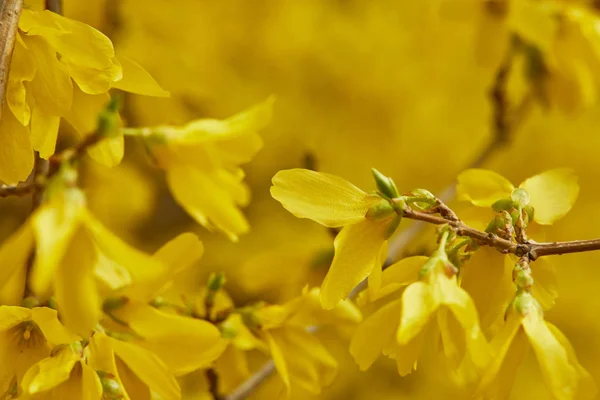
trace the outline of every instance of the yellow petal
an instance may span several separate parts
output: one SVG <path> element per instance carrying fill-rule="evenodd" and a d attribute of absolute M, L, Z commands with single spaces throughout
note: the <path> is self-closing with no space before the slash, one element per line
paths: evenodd
<path fill-rule="evenodd" d="M 520 187 L 526 190 L 529 194 L 531 199 L 530 203 L 534 210 L 534 220 L 538 223 L 544 225 L 550 225 L 567 214 L 573 206 L 578 196 L 579 190 L 578 179 L 573 170 L 564 168 L 565 169 L 556 169 L 547 171 L 530 178 L 523 182 Z"/>
<path fill-rule="evenodd" d="M 527 342 L 526 337 L 521 329 L 521 317 L 513 313 L 509 315 L 505 324 L 495 337 L 491 340 L 491 346 L 494 356 L 490 364 L 483 375 L 476 393 L 475 399 L 480 397 L 476 395 L 488 394 L 488 397 L 498 396 L 498 398 L 505 398 L 509 395 L 515 379 L 517 375 L 518 368 L 527 351 Z"/>
<path fill-rule="evenodd" d="M 286 209 L 299 218 L 308 218 L 328 227 L 337 227 L 356 223 L 363 220 L 368 210 L 378 198 L 374 196 L 370 196 L 344 179 L 331 174 L 301 169 L 291 169 L 278 172 L 272 179 L 271 195 L 283 205 Z"/>
<path fill-rule="evenodd" d="M 288 365 L 285 358 L 281 348 L 277 342 L 273 337 L 270 331 L 265 331 L 264 335 L 268 345 L 270 352 L 272 358 L 276 369 L 282 380 L 286 388 L 286 392 L 289 393 L 291 384 L 290 383 L 290 378 L 288 369 Z"/>
<path fill-rule="evenodd" d="M 34 58 L 37 65 L 36 74 L 34 78 L 30 83 L 28 87 L 34 97 L 35 103 L 46 113 L 51 115 L 60 116 L 64 115 L 70 110 L 72 103 L 72 99 L 73 85 L 70 77 L 66 69 L 56 56 L 56 52 L 40 37 L 36 36 L 25 36 L 24 41 Z"/>
<path fill-rule="evenodd" d="M 0 180 L 7 184 L 14 185 L 21 181 L 25 181 L 29 175 L 33 167 L 33 152 L 30 140 L 30 134 L 28 129 L 19 123 L 6 105 L 2 110 L 0 121 Z"/>
<path fill-rule="evenodd" d="M 31 111 L 27 101 L 26 90 L 24 82 L 30 82 L 35 75 L 36 69 L 35 61 L 29 51 L 24 46 L 21 40 L 16 40 L 11 63 L 11 67 L 7 85 L 6 101 L 10 109 L 20 123 L 24 126 L 28 126 L 31 115 Z"/>
<path fill-rule="evenodd" d="M 117 165 L 122 161 L 124 154 L 124 136 L 120 133 L 116 135 L 116 136 L 104 139 L 87 150 L 90 157 L 99 163 L 108 167 L 113 167 Z"/>
<path fill-rule="evenodd" d="M 110 99 L 108 94 L 91 95 L 82 92 L 78 85 L 74 85 L 73 98 L 73 105 L 70 110 L 65 116 L 65 118 L 74 129 L 79 133 L 83 135 L 92 133 L 96 130 L 98 123 L 98 116 L 105 108 Z"/>
<path fill-rule="evenodd" d="M 400 298 L 387 304 L 376 311 L 362 322 L 357 328 L 352 339 L 350 346 L 350 352 L 360 369 L 363 371 L 369 368 L 382 352 L 382 350 L 387 343 L 394 340 L 400 319 L 402 303 Z"/>
<path fill-rule="evenodd" d="M 31 319 L 31 310 L 23 307 L 1 305 L 0 308 L 0 331 L 5 331 L 23 321 Z"/>
<path fill-rule="evenodd" d="M 418 275 L 421 268 L 427 261 L 429 257 L 421 256 L 414 256 L 410 257 L 406 257 L 391 265 L 383 271 L 381 281 L 382 279 L 381 288 L 375 294 L 369 296 L 369 301 L 374 301 L 384 297 L 418 280 Z"/>
<path fill-rule="evenodd" d="M 118 317 L 127 322 L 129 327 L 143 338 L 138 344 L 158 355 L 170 371 L 177 375 L 185 374 L 199 368 L 208 367 L 225 349 L 219 330 L 212 324 L 207 321 L 165 313 L 143 303 L 131 302 L 113 313 Z"/>
<path fill-rule="evenodd" d="M 57 268 L 69 246 L 73 236 L 79 225 L 81 208 L 71 204 L 56 204 L 52 203 L 40 207 L 32 217 L 32 223 L 34 228 L 36 244 L 36 255 L 30 279 L 30 283 L 33 291 L 43 297 L 49 296 L 51 291 L 51 283 Z"/>
<path fill-rule="evenodd" d="M 362 316 L 358 308 L 349 300 L 344 300 L 339 303 L 332 310 L 324 310 L 321 305 L 320 298 L 320 288 L 313 288 L 307 291 L 301 296 L 301 300 L 297 306 L 293 305 L 287 317 L 286 323 L 305 327 L 313 325 L 335 325 L 340 326 L 343 324 L 354 324 L 360 322 Z M 291 300 L 286 306 L 295 301 Z"/>
<path fill-rule="evenodd" d="M 403 344 L 396 343 L 395 356 L 397 370 L 400 376 L 405 376 L 415 370 L 419 357 L 423 350 L 423 346 L 427 337 L 426 333 L 428 329 L 426 327 L 409 341 L 407 343 Z"/>
<path fill-rule="evenodd" d="M 44 359 L 29 369 L 23 378 L 22 386 L 25 391 L 32 394 L 46 391 L 55 387 L 68 380 L 74 366 L 78 359 L 68 345 L 59 350 L 53 355 Z"/>
<path fill-rule="evenodd" d="M 134 344 L 120 341 L 112 338 L 108 338 L 115 353 L 132 372 L 145 384 L 154 392 L 164 400 L 179 400 L 181 396 L 180 388 L 176 380 L 161 360 L 153 353 Z"/>
<path fill-rule="evenodd" d="M 420 281 L 411 284 L 406 288 L 402 296 L 402 314 L 400 324 L 397 332 L 396 339 L 400 345 L 404 345 L 408 343 L 418 335 L 424 328 L 432 315 L 436 310 L 439 304 L 435 302 L 430 289 L 426 283 Z"/>
<path fill-rule="evenodd" d="M 245 233 L 249 230 L 249 225 L 243 214 L 236 206 L 236 202 L 211 174 L 184 165 L 174 164 L 167 171 L 167 182 L 176 201 L 197 221 L 204 226 L 209 228 L 213 226 L 227 234 L 232 241 L 237 241 L 238 235 Z"/>
<path fill-rule="evenodd" d="M 498 200 L 509 197 L 514 187 L 511 182 L 499 174 L 490 170 L 480 169 L 470 169 L 463 172 L 458 176 L 457 193 L 459 199 L 468 201 L 477 206 L 488 207 Z"/>
<path fill-rule="evenodd" d="M 474 304 L 468 293 L 456 285 L 456 280 L 447 278 L 445 274 L 441 273 L 437 281 L 436 289 L 440 290 L 440 301 L 448 307 L 460 325 L 464 330 L 466 346 L 471 357 L 476 367 L 483 370 L 490 361 L 490 351 L 487 343 L 479 326 L 479 318 Z"/>
<path fill-rule="evenodd" d="M 578 382 L 578 375 L 576 370 L 573 365 L 569 362 L 567 351 L 552 333 L 539 313 L 529 312 L 524 318 L 522 323 L 524 330 L 528 337 L 537 358 L 544 379 L 550 390 L 555 398 L 561 400 L 570 400 L 576 397 Z"/>
<path fill-rule="evenodd" d="M 534 285 L 532 289 L 532 295 L 540 304 L 545 310 L 547 310 L 553 307 L 558 294 L 557 272 L 554 263 L 547 257 L 537 259 L 534 263 L 531 264 L 532 275 L 534 280 Z"/>
<path fill-rule="evenodd" d="M 170 97 L 169 93 L 160 87 L 153 77 L 144 69 L 139 64 L 127 57 L 121 56 L 119 58 L 123 71 L 123 78 L 113 83 L 111 87 L 128 92 L 142 95 L 158 97 Z"/>
<path fill-rule="evenodd" d="M 32 146 L 34 150 L 38 151 L 42 158 L 47 159 L 54 153 L 56 144 L 60 121 L 60 117 L 45 113 L 41 108 L 34 104 L 31 111 L 31 119 L 30 123 L 31 139 Z"/>
<path fill-rule="evenodd" d="M 81 340 L 81 338 L 67 329 L 59 322 L 57 311 L 46 307 L 36 307 L 31 310 L 31 318 L 37 325 L 50 345 L 55 346 L 61 344 L 69 344 Z"/>
<path fill-rule="evenodd" d="M 0 298 L 1 304 L 14 305 L 21 304 L 25 288 L 25 276 L 27 271 L 28 259 L 33 249 L 34 242 L 33 231 L 29 223 L 25 223 L 13 234 L 4 242 L 0 248 L 0 265 L 3 265 L 0 269 Z"/>
<path fill-rule="evenodd" d="M 333 309 L 341 300 L 346 298 L 353 288 L 368 276 L 372 271 L 374 262 L 378 257 L 385 240 L 388 223 L 384 221 L 372 221 L 364 219 L 360 222 L 343 228 L 334 240 L 335 254 L 329 270 L 323 282 L 321 290 L 321 304 L 326 309 Z"/>
<path fill-rule="evenodd" d="M 56 275 L 54 279 L 54 293 L 59 307 L 62 320 L 67 327 L 82 337 L 88 337 L 100 319 L 101 313 L 101 301 L 96 286 L 94 274 L 94 269 L 96 261 L 96 251 L 91 239 L 84 230 L 80 229 L 75 233 L 72 241 L 56 271 Z"/>
<path fill-rule="evenodd" d="M 559 21 L 557 20 L 553 9 L 545 4 L 523 0 L 512 2 L 509 8 L 509 13 L 508 22 L 515 33 L 529 44 L 534 46 L 545 53 L 550 51 L 555 40 L 559 26 Z"/>
<path fill-rule="evenodd" d="M 247 358 L 244 352 L 240 350 L 234 345 L 229 345 L 223 354 L 215 362 L 215 370 L 219 378 L 219 386 L 222 392 L 228 393 L 230 392 L 244 382 L 250 375 Z"/>
<path fill-rule="evenodd" d="M 91 233 L 95 244 L 104 256 L 123 267 L 133 276 L 135 282 L 143 286 L 144 282 L 155 282 L 165 276 L 167 269 L 160 261 L 130 246 L 115 235 L 105 227 L 91 215 L 86 214 L 85 221 L 87 227 Z M 137 293 L 140 297 L 146 292 L 143 290 L 139 292 L 132 290 L 131 294 Z"/>
<path fill-rule="evenodd" d="M 98 375 L 95 370 L 86 364 L 82 362 L 80 364 L 82 368 L 81 387 L 81 400 L 96 400 L 102 397 L 103 390 L 101 382 Z M 63 398 L 69 398 L 68 396 Z"/>
<path fill-rule="evenodd" d="M 579 382 L 578 381 L 577 399 L 592 399 L 596 398 L 597 392 L 597 388 L 594 381 L 590 375 L 579 362 L 572 346 L 568 340 L 564 335 L 557 327 L 550 323 L 546 322 L 547 327 L 565 350 L 566 350 L 569 363 L 574 366 L 577 371 Z"/>

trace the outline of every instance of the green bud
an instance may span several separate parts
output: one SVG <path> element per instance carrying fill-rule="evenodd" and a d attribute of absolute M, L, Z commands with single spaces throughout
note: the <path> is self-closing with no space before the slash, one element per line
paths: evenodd
<path fill-rule="evenodd" d="M 539 303 L 535 299 L 529 292 L 525 291 L 518 291 L 518 292 L 513 302 L 513 307 L 519 314 L 524 315 L 528 314 L 536 309 L 541 310 Z"/>
<path fill-rule="evenodd" d="M 515 207 L 513 200 L 509 199 L 501 199 L 492 204 L 492 209 L 496 212 L 504 211 L 508 211 L 513 208 Z"/>
<path fill-rule="evenodd" d="M 374 221 L 378 221 L 383 220 L 388 218 L 396 212 L 393 207 L 388 200 L 382 199 L 371 206 L 367 212 L 365 217 L 369 220 Z"/>
<path fill-rule="evenodd" d="M 40 305 L 40 303 L 38 299 L 33 296 L 27 296 L 23 301 L 23 306 L 30 309 L 36 307 Z"/>
<path fill-rule="evenodd" d="M 392 236 L 398 227 L 400 223 L 402 218 L 401 215 L 397 215 L 391 222 L 388 226 L 388 228 L 386 232 L 385 237 L 386 240 Z"/>
<path fill-rule="evenodd" d="M 520 270 L 513 274 L 513 280 L 515 284 L 519 289 L 523 289 L 527 290 L 531 288 L 533 286 L 534 282 L 533 277 L 532 277 L 530 272 L 525 270 Z"/>
<path fill-rule="evenodd" d="M 208 281 L 207 287 L 209 291 L 216 292 L 220 290 L 221 290 L 225 283 L 225 275 L 222 271 L 217 273 L 212 273 L 209 278 Z"/>
<path fill-rule="evenodd" d="M 238 333 L 237 329 L 233 326 L 227 321 L 226 321 L 222 324 L 221 324 L 219 328 L 221 333 L 221 337 L 225 339 L 232 339 L 236 337 Z"/>
<path fill-rule="evenodd" d="M 120 385 L 118 381 L 110 374 L 102 375 L 98 373 L 101 382 L 102 388 L 102 400 L 114 400 L 123 398 L 123 393 Z"/>
<path fill-rule="evenodd" d="M 120 308 L 126 304 L 127 304 L 129 300 L 127 297 L 121 296 L 119 297 L 110 297 L 104 300 L 103 305 L 103 311 L 105 312 L 109 312 Z"/>
<path fill-rule="evenodd" d="M 378 189 L 384 196 L 391 199 L 394 198 L 399 197 L 399 193 L 397 188 L 394 182 L 391 178 L 387 177 L 380 172 L 376 169 L 372 167 L 372 173 Z"/>
<path fill-rule="evenodd" d="M 518 209 L 522 209 L 530 203 L 530 197 L 527 191 L 521 188 L 517 188 L 512 191 L 511 196 L 512 201 L 513 201 Z"/>

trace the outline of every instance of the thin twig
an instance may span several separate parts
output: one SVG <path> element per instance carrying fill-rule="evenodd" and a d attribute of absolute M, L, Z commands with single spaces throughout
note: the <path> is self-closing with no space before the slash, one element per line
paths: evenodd
<path fill-rule="evenodd" d="M 19 196 L 23 196 L 32 193 L 36 187 L 36 185 L 32 183 L 28 183 L 26 184 L 22 184 L 13 186 L 5 185 L 0 185 L 0 197 Z"/>
<path fill-rule="evenodd" d="M 18 23 L 21 13 L 23 5 L 23 0 L 1 0 L 0 3 L 0 118 L 1 118 L 6 96 L 7 84 L 9 77 L 11 63 L 18 27 Z"/>
<path fill-rule="evenodd" d="M 245 381 L 239 386 L 231 393 L 223 398 L 225 400 L 241 400 L 246 398 L 251 395 L 254 390 L 275 371 L 275 366 L 273 360 L 269 360 L 257 371 L 247 380 Z"/>
<path fill-rule="evenodd" d="M 71 160 L 83 156 L 88 149 L 107 137 L 97 133 L 86 136 L 81 142 L 78 143 L 76 147 L 66 149 L 61 152 L 55 154 L 49 158 L 50 164 L 57 165 L 61 164 L 63 162 Z"/>

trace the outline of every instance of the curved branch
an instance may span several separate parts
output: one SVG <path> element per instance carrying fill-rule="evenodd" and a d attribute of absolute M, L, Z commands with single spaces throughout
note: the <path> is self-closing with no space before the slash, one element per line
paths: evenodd
<path fill-rule="evenodd" d="M 11 63 L 18 27 L 18 23 L 21 13 L 23 5 L 23 0 L 2 0 L 0 3 L 0 118 L 1 118 L 6 96 L 7 84 L 9 76 Z"/>

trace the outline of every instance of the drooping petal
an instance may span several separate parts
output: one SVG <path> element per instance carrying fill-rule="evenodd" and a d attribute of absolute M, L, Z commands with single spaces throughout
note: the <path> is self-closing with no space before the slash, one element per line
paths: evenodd
<path fill-rule="evenodd" d="M 230 392 L 244 382 L 250 375 L 247 358 L 244 352 L 233 345 L 229 345 L 223 353 L 215 362 L 214 368 L 219 378 L 219 386 L 222 392 L 226 393 Z"/>
<path fill-rule="evenodd" d="M 289 393 L 291 384 L 290 381 L 290 375 L 288 369 L 288 364 L 281 348 L 277 342 L 273 337 L 270 331 L 266 331 L 264 335 L 269 348 L 270 354 L 273 360 L 275 367 L 285 386 L 288 394 Z"/>
<path fill-rule="evenodd" d="M 579 362 L 572 346 L 568 339 L 565 336 L 557 327 L 550 323 L 546 322 L 547 327 L 565 350 L 566 350 L 569 363 L 575 367 L 579 377 L 577 392 L 577 399 L 592 399 L 596 398 L 597 392 L 596 384 L 590 375 Z"/>
<path fill-rule="evenodd" d="M 567 400 L 576 398 L 579 377 L 576 369 L 569 361 L 567 351 L 556 338 L 546 324 L 541 314 L 530 312 L 524 318 L 522 324 L 523 328 L 536 355 L 542 374 L 547 385 L 555 398 L 561 400 Z"/>
<path fill-rule="evenodd" d="M 343 299 L 347 297 L 351 290 L 372 272 L 374 262 L 380 254 L 381 248 L 384 244 L 388 224 L 387 221 L 372 221 L 364 219 L 360 222 L 344 227 L 334 240 L 335 253 L 333 261 L 321 287 L 321 304 L 326 309 L 332 309 Z"/>
<path fill-rule="evenodd" d="M 384 297 L 404 287 L 417 280 L 419 271 L 423 265 L 427 262 L 428 258 L 424 256 L 414 256 L 410 257 L 406 257 L 391 265 L 383 271 L 381 281 L 381 288 L 374 294 L 369 296 L 369 301 L 374 301 Z M 364 298 L 360 301 L 367 301 Z"/>
<path fill-rule="evenodd" d="M 45 159 L 48 159 L 54 153 L 57 139 L 60 121 L 60 117 L 46 113 L 42 109 L 36 105 L 33 105 L 31 112 L 31 119 L 30 123 L 31 141 L 33 149 L 39 152 L 40 156 Z"/>
<path fill-rule="evenodd" d="M 24 41 L 33 56 L 38 67 L 34 78 L 30 83 L 28 88 L 33 96 L 36 104 L 46 113 L 51 115 L 60 116 L 67 114 L 71 107 L 72 101 L 73 85 L 69 74 L 64 66 L 58 59 L 54 50 L 39 36 L 25 36 Z"/>
<path fill-rule="evenodd" d="M 477 206 L 488 207 L 498 200 L 509 197 L 514 187 L 510 181 L 494 171 L 482 169 L 470 169 L 463 172 L 458 176 L 457 193 L 459 199 L 468 201 Z"/>
<path fill-rule="evenodd" d="M 321 292 L 319 288 L 313 288 L 303 293 L 301 297 L 301 301 L 295 309 L 289 313 L 290 317 L 285 322 L 292 325 L 304 326 L 319 325 L 319 326 L 328 325 L 332 325 L 355 324 L 361 321 L 362 316 L 358 308 L 349 300 L 344 300 L 339 303 L 331 310 L 324 310 L 321 305 L 320 296 Z M 287 304 L 293 303 L 293 300 Z"/>
<path fill-rule="evenodd" d="M 25 283 L 28 259 L 33 248 L 34 242 L 33 231 L 29 223 L 25 223 L 0 246 L 0 279 L 0 304 L 11 305 L 16 305 L 21 304 L 25 288 Z"/>
<path fill-rule="evenodd" d="M 350 346 L 350 352 L 359 367 L 362 371 L 367 370 L 381 354 L 384 347 L 390 342 L 395 340 L 395 334 L 397 330 L 400 319 L 402 304 L 400 298 L 385 305 L 364 320 L 357 328 L 352 339 Z"/>
<path fill-rule="evenodd" d="M 139 64 L 127 57 L 121 56 L 119 58 L 123 71 L 123 78 L 117 81 L 112 83 L 112 87 L 121 90 L 137 94 L 158 97 L 169 97 L 170 93 L 162 89 L 152 76 L 142 67 Z"/>
<path fill-rule="evenodd" d="M 92 95 L 82 92 L 79 86 L 75 85 L 73 92 L 73 105 L 68 113 L 64 116 L 67 122 L 79 133 L 83 135 L 93 133 L 97 127 L 99 114 L 104 110 L 110 99 L 109 95 L 105 93 L 97 95 Z"/>
<path fill-rule="evenodd" d="M 95 370 L 91 368 L 91 367 L 84 363 L 80 363 L 82 368 L 81 385 L 81 400 L 96 400 L 102 396 L 103 389 L 102 384 Z M 69 398 L 68 396 L 63 398 Z"/>
<path fill-rule="evenodd" d="M 30 82 L 35 75 L 36 69 L 35 61 L 31 53 L 24 46 L 22 39 L 16 40 L 11 63 L 11 67 L 6 90 L 6 103 L 18 121 L 24 126 L 28 126 L 31 115 L 31 111 L 27 102 L 26 89 L 24 82 Z"/>
<path fill-rule="evenodd" d="M 153 353 L 132 343 L 124 342 L 112 338 L 108 338 L 115 353 L 132 372 L 147 386 L 164 400 L 178 400 L 181 396 L 181 390 L 175 378 L 160 359 Z"/>
<path fill-rule="evenodd" d="M 558 295 L 558 287 L 556 266 L 554 264 L 549 258 L 545 257 L 536 260 L 531 266 L 532 275 L 534 282 L 532 289 L 532 296 L 539 302 L 543 309 L 547 310 L 552 308 Z"/>
<path fill-rule="evenodd" d="M 99 163 L 108 167 L 113 167 L 119 164 L 122 160 L 124 156 L 124 136 L 120 133 L 115 136 L 104 139 L 88 149 L 88 153 L 92 159 Z"/>
<path fill-rule="evenodd" d="M 272 179 L 271 195 L 283 205 L 286 209 L 299 218 L 308 218 L 328 227 L 337 227 L 356 223 L 363 220 L 368 210 L 378 198 L 367 194 L 349 182 L 335 175 L 303 169 L 291 169 L 278 172 Z"/>
<path fill-rule="evenodd" d="M 21 384 L 26 393 L 33 394 L 46 391 L 58 386 L 69 379 L 72 370 L 78 359 L 68 345 L 58 351 L 53 355 L 44 359 L 32 367 L 25 375 Z"/>
<path fill-rule="evenodd" d="M 433 298 L 429 285 L 420 281 L 411 284 L 406 288 L 402 296 L 402 314 L 400 324 L 397 332 L 396 339 L 400 345 L 405 345 L 418 335 L 424 328 L 432 315 L 439 305 Z"/>
<path fill-rule="evenodd" d="M 50 345 L 54 346 L 62 344 L 69 344 L 81 340 L 81 338 L 70 331 L 58 321 L 58 311 L 45 307 L 36 307 L 31 310 L 31 318 L 41 330 L 45 338 Z"/>
<path fill-rule="evenodd" d="M 130 328 L 143 338 L 138 344 L 158 355 L 170 371 L 177 375 L 181 375 L 200 368 L 208 367 L 225 349 L 226 342 L 222 340 L 219 330 L 212 324 L 207 321 L 165 313 L 143 303 L 132 302 L 113 312 L 120 319 L 127 322 Z"/>
<path fill-rule="evenodd" d="M 506 398 L 509 394 L 517 374 L 518 367 L 525 356 L 528 346 L 526 337 L 521 328 L 521 317 L 512 312 L 508 317 L 506 323 L 492 340 L 491 345 L 494 356 L 490 364 L 483 375 L 474 398 L 479 398 L 479 395 L 499 396 L 499 398 Z"/>
<path fill-rule="evenodd" d="M 167 169 L 167 182 L 176 201 L 196 220 L 204 226 L 209 228 L 213 226 L 227 234 L 232 241 L 237 241 L 240 234 L 246 233 L 249 229 L 248 223 L 242 212 L 237 208 L 235 199 L 231 198 L 230 194 L 216 182 L 210 174 L 184 165 L 174 164 Z"/>
<path fill-rule="evenodd" d="M 14 116 L 7 106 L 4 106 L 2 110 L 2 118 L 0 118 L 0 181 L 12 185 L 16 184 L 21 181 L 25 181 L 29 175 L 33 167 L 33 154 L 29 130 L 20 123 Z"/>
<path fill-rule="evenodd" d="M 538 223 L 544 225 L 550 225 L 567 214 L 573 206 L 578 196 L 579 192 L 578 178 L 571 169 L 564 168 L 547 171 L 527 179 L 519 186 L 528 192 L 531 199 L 530 203 L 534 210 L 534 220 Z"/>
<path fill-rule="evenodd" d="M 74 233 L 73 239 L 58 267 L 54 279 L 54 292 L 60 311 L 62 319 L 67 327 L 82 337 L 88 337 L 100 319 L 101 313 L 101 300 L 96 285 L 94 271 L 96 260 L 96 252 L 92 240 L 85 230 L 81 229 Z"/>

